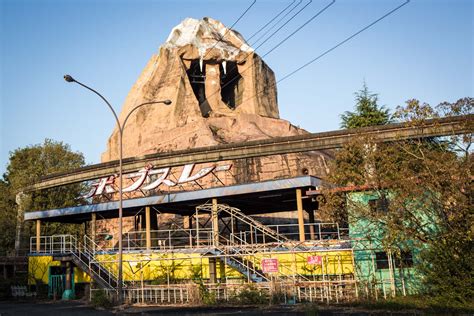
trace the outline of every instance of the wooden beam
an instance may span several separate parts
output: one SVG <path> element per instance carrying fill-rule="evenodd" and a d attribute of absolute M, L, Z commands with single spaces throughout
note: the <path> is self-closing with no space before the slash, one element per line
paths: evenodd
<path fill-rule="evenodd" d="M 95 248 L 96 240 L 97 229 L 96 222 L 96 213 L 92 213 L 91 216 L 90 235 L 93 242 L 93 243 L 92 247 Z M 93 250 L 95 250 L 94 248 Z"/>
<path fill-rule="evenodd" d="M 304 218 L 304 213 L 302 199 L 302 190 L 300 189 L 296 189 L 296 196 L 297 206 L 298 218 L 299 238 L 301 242 L 306 240 L 305 239 L 305 235 Z"/>
<path fill-rule="evenodd" d="M 219 240 L 218 213 L 218 209 L 217 200 L 218 199 L 214 198 L 212 200 L 212 212 L 211 216 L 212 220 L 213 238 L 214 243 L 213 243 L 216 248 L 219 244 Z"/>
<path fill-rule="evenodd" d="M 152 246 L 151 239 L 151 223 L 150 208 L 151 207 L 147 206 L 145 208 L 145 213 L 146 231 L 146 247 L 147 251 L 150 251 Z"/>
<path fill-rule="evenodd" d="M 41 249 L 41 230 L 41 220 L 36 220 L 36 252 L 39 253 Z"/>

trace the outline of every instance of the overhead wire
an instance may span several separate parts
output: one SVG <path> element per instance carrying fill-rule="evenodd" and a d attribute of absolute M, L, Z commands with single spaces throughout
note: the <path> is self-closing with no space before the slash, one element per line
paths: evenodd
<path fill-rule="evenodd" d="M 255 36 L 268 26 L 270 24 L 284 12 L 297 1 L 295 0 L 293 0 L 290 4 L 281 11 L 274 17 L 262 27 L 253 34 L 247 38 L 247 42 L 249 41 Z M 301 0 L 300 1 L 301 3 Z"/>
<path fill-rule="evenodd" d="M 308 24 L 334 4 L 336 0 L 332 0 L 330 3 L 320 10 L 302 25 L 293 32 L 288 36 L 281 41 L 277 43 L 274 47 L 272 47 L 270 51 L 266 53 L 263 57 L 267 56 L 269 54 L 293 36 L 305 26 Z M 221 91 L 226 87 L 239 78 L 239 77 L 235 76 L 220 88 Z M 253 62 L 243 70 L 240 74 L 244 73 L 255 64 Z M 230 73 L 237 68 L 237 64 L 228 72 Z M 209 98 L 220 92 L 216 91 L 207 98 Z M 248 54 L 242 59 L 246 59 L 250 55 L 250 51 Z M 272 36 L 273 36 L 277 33 L 275 31 L 267 40 Z M 255 49 L 251 52 L 255 52 L 260 46 Z M 311 1 L 307 5 L 300 10 L 297 14 L 308 5 Z M 291 19 L 292 19 L 297 15 L 295 14 Z M 284 24 L 286 25 L 289 21 Z"/>
<path fill-rule="evenodd" d="M 296 69 L 275 82 L 279 83 L 287 79 L 303 69 L 321 58 L 336 49 L 349 41 L 355 37 L 373 26 L 379 22 L 397 11 L 410 2 L 410 0 L 406 0 L 405 2 L 398 6 L 374 21 L 348 37 L 342 41 L 335 45 L 316 57 L 312 59 Z M 251 97 L 248 98 L 241 103 L 242 104 L 254 98 L 265 91 L 265 90 L 258 92 Z"/>
<path fill-rule="evenodd" d="M 282 17 L 273 25 L 259 37 L 253 42 L 249 45 L 253 46 L 257 43 L 263 38 L 275 27 L 289 15 L 294 10 L 303 2 L 303 0 L 299 0 L 297 4 Z"/>
<path fill-rule="evenodd" d="M 300 13 L 308 6 L 312 3 L 312 0 L 311 0 L 297 12 L 288 20 L 282 25 L 266 39 L 255 48 L 254 50 L 256 50 L 266 43 L 267 41 L 277 33 L 285 26 L 290 22 Z"/>
<path fill-rule="evenodd" d="M 337 44 L 316 57 L 306 63 L 285 76 L 279 80 L 278 79 L 277 83 L 282 81 L 288 78 L 316 61 L 344 44 L 363 32 L 395 12 L 410 2 L 410 0 L 406 0 L 404 3 L 398 6 L 387 13 L 373 22 L 358 31 Z"/>
<path fill-rule="evenodd" d="M 332 0 L 332 2 L 330 3 L 325 7 L 324 8 L 314 15 L 308 20 L 294 31 L 284 39 L 281 41 L 262 56 L 262 58 L 266 56 L 272 52 L 281 45 L 294 35 L 304 27 L 312 21 L 326 10 L 335 3 L 336 0 Z"/>
<path fill-rule="evenodd" d="M 256 2 L 256 0 L 254 0 L 251 4 L 239 17 L 231 26 L 231 27 L 227 29 L 225 33 L 219 39 L 207 52 L 203 58 L 201 59 L 203 59 L 216 47 L 218 43 L 222 41 L 228 33 L 245 15 L 255 4 Z"/>

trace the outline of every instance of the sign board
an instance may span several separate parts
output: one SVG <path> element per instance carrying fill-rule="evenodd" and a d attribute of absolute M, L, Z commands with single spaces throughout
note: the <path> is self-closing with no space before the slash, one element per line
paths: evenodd
<path fill-rule="evenodd" d="M 215 175 L 215 173 L 228 171 L 232 168 L 232 164 L 219 165 L 213 164 L 207 167 L 200 168 L 198 172 L 193 172 L 196 164 L 187 164 L 182 169 L 177 179 L 171 180 L 170 176 L 175 168 L 165 168 L 155 169 L 152 165 L 148 165 L 136 172 L 125 174 L 123 179 L 128 183 L 124 185 L 123 192 L 125 193 L 139 190 L 143 192 L 144 191 L 154 190 L 163 186 L 173 187 L 184 183 L 195 182 L 200 179 L 211 174 Z M 104 194 L 117 192 L 115 184 L 116 179 L 118 183 L 118 175 L 112 175 L 100 179 L 91 185 L 91 191 L 83 198 L 89 198 Z"/>
<path fill-rule="evenodd" d="M 279 262 L 278 264 L 278 259 L 274 258 L 269 258 L 271 259 L 262 259 L 261 262 L 262 270 L 265 274 L 266 273 L 278 272 L 278 268 Z"/>
<path fill-rule="evenodd" d="M 311 256 L 307 257 L 307 263 L 313 265 L 321 265 L 322 263 L 322 257 L 320 256 Z"/>

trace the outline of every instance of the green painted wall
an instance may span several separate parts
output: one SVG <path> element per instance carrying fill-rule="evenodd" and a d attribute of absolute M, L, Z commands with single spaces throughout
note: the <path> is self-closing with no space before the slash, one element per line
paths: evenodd
<path fill-rule="evenodd" d="M 352 217 L 349 209 L 349 234 L 354 252 L 355 266 L 356 272 L 358 279 L 361 283 L 361 291 L 365 291 L 374 296 L 376 295 L 381 296 L 385 295 L 389 297 L 394 289 L 397 295 L 404 294 L 415 294 L 419 292 L 421 283 L 419 275 L 414 267 L 404 267 L 398 264 L 399 260 L 395 260 L 395 253 L 392 257 L 392 268 L 377 268 L 377 260 L 376 253 L 386 251 L 380 241 L 384 231 L 384 227 L 380 224 L 376 224 L 368 220 Z M 369 201 L 378 197 L 377 195 L 369 191 L 350 193 L 347 198 L 349 199 L 348 207 L 355 202 L 369 210 Z M 412 255 L 414 265 L 419 258 L 419 250 L 410 246 Z M 390 259 L 390 254 L 386 256 Z M 390 193 L 388 197 L 390 200 Z"/>

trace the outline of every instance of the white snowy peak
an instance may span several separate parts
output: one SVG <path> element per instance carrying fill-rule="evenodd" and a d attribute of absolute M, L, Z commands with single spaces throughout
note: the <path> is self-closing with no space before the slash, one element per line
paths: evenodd
<path fill-rule="evenodd" d="M 201 57 L 204 57 L 209 49 L 217 49 L 221 51 L 222 55 L 226 55 L 230 57 L 236 56 L 240 51 L 249 52 L 254 50 L 248 46 L 241 34 L 233 30 L 227 28 L 225 25 L 218 21 L 208 17 L 205 17 L 201 20 L 187 18 L 180 23 L 180 24 L 173 28 L 164 46 L 170 48 L 182 47 L 188 45 L 192 45 L 198 49 Z"/>

